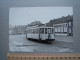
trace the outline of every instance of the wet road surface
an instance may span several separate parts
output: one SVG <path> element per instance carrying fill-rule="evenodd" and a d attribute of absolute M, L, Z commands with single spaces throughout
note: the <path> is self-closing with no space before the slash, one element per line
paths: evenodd
<path fill-rule="evenodd" d="M 26 35 L 9 35 L 9 51 L 12 52 L 40 52 L 49 53 L 47 52 L 52 53 L 53 51 L 53 53 L 57 52 L 55 53 L 60 52 L 73 52 L 72 45 L 73 45 L 73 41 L 71 39 L 70 43 L 69 41 L 65 41 L 61 40 L 63 41 L 59 40 L 54 40 L 56 41 L 51 43 L 51 44 L 43 42 L 42 40 L 42 42 L 38 41 L 27 40 L 26 37 Z M 56 36 L 56 38 L 57 38 L 57 37 Z"/>

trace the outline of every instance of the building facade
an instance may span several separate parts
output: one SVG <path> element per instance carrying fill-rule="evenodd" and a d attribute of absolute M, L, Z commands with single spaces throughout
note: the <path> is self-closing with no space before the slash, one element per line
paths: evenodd
<path fill-rule="evenodd" d="M 13 29 L 12 35 L 13 33 L 13 35 L 18 34 L 26 34 L 26 26 L 20 25 L 19 26 L 15 26 Z"/>
<path fill-rule="evenodd" d="M 55 35 L 63 35 L 72 36 L 73 34 L 73 16 L 67 15 L 69 16 L 59 18 L 57 19 L 50 20 L 50 22 L 45 25 L 49 26 L 53 26 L 55 30 Z"/>
<path fill-rule="evenodd" d="M 10 36 L 13 32 L 13 26 L 9 25 L 9 34 Z"/>

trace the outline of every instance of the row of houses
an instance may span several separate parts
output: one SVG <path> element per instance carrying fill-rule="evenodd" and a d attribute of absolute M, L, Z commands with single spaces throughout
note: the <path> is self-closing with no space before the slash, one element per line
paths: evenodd
<path fill-rule="evenodd" d="M 55 35 L 63 35 L 72 36 L 73 34 L 73 16 L 71 15 L 70 15 L 56 19 L 50 20 L 49 23 L 46 23 L 46 26 L 53 26 L 55 30 Z"/>
<path fill-rule="evenodd" d="M 9 34 L 25 34 L 26 33 L 26 29 L 28 26 L 39 25 L 43 25 L 44 26 L 45 25 L 51 27 L 49 26 L 54 27 L 55 31 L 55 35 L 63 35 L 72 36 L 73 34 L 73 16 L 71 15 L 67 15 L 69 16 L 64 16 L 66 17 L 62 16 L 63 17 L 55 19 L 51 19 L 48 23 L 44 24 L 43 24 L 39 21 L 35 21 L 27 25 L 22 26 L 24 25 L 15 26 L 14 28 L 13 28 L 9 30 Z"/>
<path fill-rule="evenodd" d="M 9 34 L 15 35 L 16 34 L 26 34 L 26 28 L 30 26 L 36 25 L 40 25 L 43 24 L 39 21 L 35 21 L 27 25 L 20 25 L 12 27 L 9 28 Z"/>
<path fill-rule="evenodd" d="M 26 31 L 26 26 L 24 25 L 18 25 L 20 26 L 16 26 L 11 29 L 9 29 L 9 34 L 14 34 L 12 35 L 19 34 L 25 34 L 26 33 L 25 29 Z"/>

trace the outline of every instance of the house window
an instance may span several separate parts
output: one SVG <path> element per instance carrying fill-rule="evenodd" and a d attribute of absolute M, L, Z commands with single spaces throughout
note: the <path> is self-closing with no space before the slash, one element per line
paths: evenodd
<path fill-rule="evenodd" d="M 69 26 L 71 26 L 71 22 L 69 20 Z"/>
<path fill-rule="evenodd" d="M 64 27 L 64 32 L 67 32 L 67 24 L 65 24 Z"/>
<path fill-rule="evenodd" d="M 44 32 L 44 28 L 42 28 L 42 35 Z"/>
<path fill-rule="evenodd" d="M 69 33 L 71 33 L 71 28 L 69 28 Z"/>
<path fill-rule="evenodd" d="M 44 32 L 44 28 L 40 28 L 40 33 L 43 34 Z"/>
<path fill-rule="evenodd" d="M 61 26 L 59 24 L 58 30 L 59 28 L 58 32 L 60 32 L 60 28 Z"/>
<path fill-rule="evenodd" d="M 61 25 L 61 32 L 63 32 L 63 25 Z"/>

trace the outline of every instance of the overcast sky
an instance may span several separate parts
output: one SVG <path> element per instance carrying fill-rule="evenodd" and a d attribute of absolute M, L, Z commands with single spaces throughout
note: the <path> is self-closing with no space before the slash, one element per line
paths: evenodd
<path fill-rule="evenodd" d="M 34 21 L 41 21 L 42 23 L 46 23 L 50 21 L 50 19 L 52 19 L 56 18 L 54 19 L 59 18 L 63 16 L 72 15 L 73 15 L 73 8 L 71 7 L 18 7 L 14 8 L 10 8 L 9 11 L 9 25 L 13 26 L 18 25 L 26 25 Z"/>

